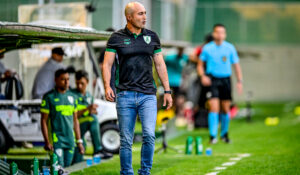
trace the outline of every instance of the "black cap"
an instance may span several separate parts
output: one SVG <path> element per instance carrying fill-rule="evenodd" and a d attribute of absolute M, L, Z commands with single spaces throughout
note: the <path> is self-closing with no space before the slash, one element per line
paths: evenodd
<path fill-rule="evenodd" d="M 64 50 L 60 47 L 56 47 L 52 49 L 52 54 L 65 55 Z"/>

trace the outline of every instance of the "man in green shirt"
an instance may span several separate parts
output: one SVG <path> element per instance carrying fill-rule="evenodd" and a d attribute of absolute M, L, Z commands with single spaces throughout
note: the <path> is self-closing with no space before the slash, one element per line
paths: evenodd
<path fill-rule="evenodd" d="M 96 114 L 97 114 L 97 109 L 98 105 L 94 103 L 94 99 L 92 95 L 86 90 L 88 83 L 89 83 L 88 74 L 87 72 L 83 70 L 78 70 L 75 75 L 76 83 L 76 89 L 71 90 L 74 94 L 75 95 L 78 102 L 77 107 L 78 111 L 77 114 L 79 119 L 78 119 L 80 124 L 81 138 L 83 138 L 84 144 L 86 147 L 86 143 L 84 139 L 84 135 L 89 131 L 91 136 L 92 142 L 94 149 L 94 156 L 99 156 L 103 159 L 111 158 L 114 155 L 104 152 L 101 145 L 100 133 L 99 124 Z M 75 147 L 75 153 L 73 163 L 77 163 L 83 161 L 83 155 L 79 154 L 79 149 Z"/>
<path fill-rule="evenodd" d="M 44 95 L 41 106 L 41 126 L 43 135 L 45 142 L 45 150 L 53 151 L 58 157 L 58 164 L 63 167 L 67 167 L 72 163 L 74 151 L 75 144 L 74 131 L 75 131 L 76 142 L 81 154 L 85 153 L 84 152 L 84 148 L 82 144 L 83 142 L 81 138 L 80 133 L 79 123 L 77 117 L 76 100 L 72 92 L 68 91 L 69 83 L 69 75 L 66 70 L 60 69 L 55 72 L 55 88 Z"/>

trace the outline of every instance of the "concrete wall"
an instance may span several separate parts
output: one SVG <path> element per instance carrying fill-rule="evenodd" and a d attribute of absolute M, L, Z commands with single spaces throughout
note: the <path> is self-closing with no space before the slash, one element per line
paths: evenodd
<path fill-rule="evenodd" d="M 300 46 L 240 46 L 236 46 L 239 52 L 241 65 L 243 70 L 244 78 L 244 93 L 241 97 L 237 95 L 236 90 L 234 93 L 234 97 L 236 101 L 241 101 L 246 99 L 246 95 L 248 91 L 253 92 L 253 101 L 289 101 L 300 100 Z M 235 78 L 233 75 L 233 85 L 235 89 L 235 85 Z"/>

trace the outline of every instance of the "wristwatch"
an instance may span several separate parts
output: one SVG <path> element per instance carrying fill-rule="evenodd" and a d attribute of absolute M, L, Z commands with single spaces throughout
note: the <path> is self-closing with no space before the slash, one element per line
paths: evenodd
<path fill-rule="evenodd" d="M 172 91 L 170 90 L 168 91 L 164 91 L 165 94 L 172 94 Z"/>
<path fill-rule="evenodd" d="M 79 139 L 75 142 L 78 144 L 79 143 L 83 143 L 83 140 L 81 139 Z"/>

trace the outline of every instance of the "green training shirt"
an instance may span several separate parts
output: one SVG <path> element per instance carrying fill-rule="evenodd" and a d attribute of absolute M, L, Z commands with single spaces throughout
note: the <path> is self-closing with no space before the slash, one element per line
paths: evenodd
<path fill-rule="evenodd" d="M 94 103 L 94 99 L 92 95 L 88 92 L 84 93 L 86 94 L 84 95 L 81 93 L 76 89 L 72 89 L 71 91 L 76 97 L 78 103 L 77 105 L 77 109 L 78 111 L 86 109 L 88 106 Z M 96 116 L 97 115 L 91 114 L 88 112 L 90 111 L 85 111 L 82 116 L 78 116 L 79 122 L 81 124 L 87 122 L 91 122 L 95 120 Z"/>
<path fill-rule="evenodd" d="M 44 95 L 41 106 L 41 113 L 49 114 L 49 124 L 48 124 L 51 135 L 50 140 L 52 139 L 53 144 L 54 148 L 73 148 L 75 145 L 74 128 L 73 119 L 73 115 L 77 110 L 77 103 L 76 99 L 71 91 L 67 91 L 63 94 L 58 92 L 57 90 L 53 89 Z"/>

